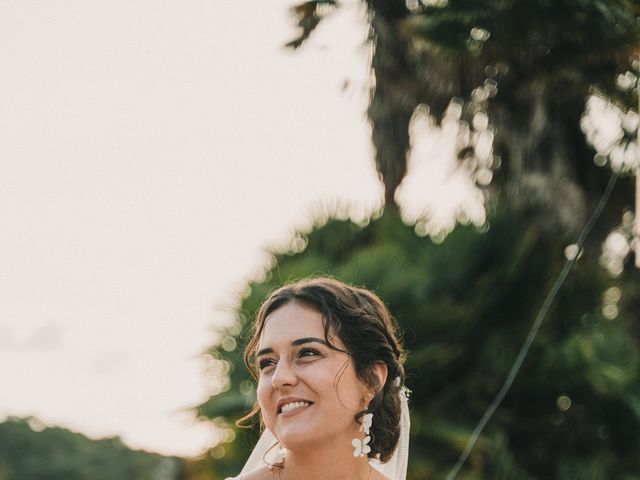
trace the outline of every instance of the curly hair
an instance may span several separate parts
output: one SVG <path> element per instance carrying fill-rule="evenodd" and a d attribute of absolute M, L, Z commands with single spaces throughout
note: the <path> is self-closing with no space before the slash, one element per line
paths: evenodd
<path fill-rule="evenodd" d="M 244 360 L 255 380 L 259 379 L 254 358 L 267 317 L 273 312 L 290 302 L 297 302 L 315 310 L 322 315 L 325 339 L 331 347 L 349 354 L 352 359 L 357 377 L 366 385 L 376 392 L 367 409 L 356 413 L 355 420 L 359 423 L 362 415 L 373 412 L 375 420 L 371 428 L 370 457 L 377 457 L 383 462 L 389 460 L 397 446 L 400 432 L 399 424 L 401 411 L 399 392 L 405 376 L 404 368 L 405 354 L 399 338 L 395 321 L 380 298 L 367 289 L 354 287 L 329 277 L 319 277 L 300 281 L 283 286 L 269 295 L 260 308 L 255 319 L 253 334 L 245 349 Z M 384 385 L 379 385 L 379 380 L 374 370 L 374 364 L 385 363 L 388 373 Z M 257 401 L 254 410 L 238 422 L 249 419 L 260 412 Z M 347 350 L 342 350 L 330 341 L 332 337 L 340 340 Z"/>

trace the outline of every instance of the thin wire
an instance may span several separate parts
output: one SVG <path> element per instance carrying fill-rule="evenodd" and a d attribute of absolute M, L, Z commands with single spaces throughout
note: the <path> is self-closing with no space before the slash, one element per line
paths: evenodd
<path fill-rule="evenodd" d="M 546 298 L 506 379 L 502 387 L 478 423 L 471 435 L 464 450 L 448 475 L 446 480 L 454 480 L 474 447 L 482 431 L 510 389 L 535 338 L 541 325 L 567 276 L 580 254 L 585 241 L 591 230 L 601 214 L 610 196 L 620 172 L 614 172 L 611 177 L 601 198 L 593 213 L 585 225 L 576 243 L 577 247 L 575 254 L 568 258 L 562 270 Z"/>

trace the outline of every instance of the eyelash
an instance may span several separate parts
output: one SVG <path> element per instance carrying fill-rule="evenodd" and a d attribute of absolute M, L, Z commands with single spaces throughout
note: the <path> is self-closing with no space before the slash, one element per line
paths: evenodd
<path fill-rule="evenodd" d="M 262 359 L 264 360 L 260 360 L 258 364 L 258 369 L 261 371 L 275 363 L 273 360 L 269 359 Z"/>
<path fill-rule="evenodd" d="M 301 357 L 306 357 L 310 355 L 304 355 L 307 353 L 311 353 L 313 357 L 314 356 L 323 356 L 317 350 L 310 348 L 303 348 L 298 352 L 298 356 Z"/>
<path fill-rule="evenodd" d="M 298 353 L 298 358 L 316 357 L 317 356 L 322 357 L 325 356 L 318 351 L 314 349 L 310 348 L 302 348 Z M 258 368 L 260 372 L 267 368 L 276 364 L 277 362 L 273 359 L 269 358 L 265 358 L 258 362 Z"/>

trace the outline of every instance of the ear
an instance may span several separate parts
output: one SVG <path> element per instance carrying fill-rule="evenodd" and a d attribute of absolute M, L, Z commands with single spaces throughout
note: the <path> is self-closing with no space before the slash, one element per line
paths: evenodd
<path fill-rule="evenodd" d="M 388 368 L 385 362 L 377 362 L 372 365 L 373 372 L 376 376 L 378 380 L 378 383 L 375 388 L 375 394 L 379 393 L 383 388 L 386 382 L 388 374 Z"/>

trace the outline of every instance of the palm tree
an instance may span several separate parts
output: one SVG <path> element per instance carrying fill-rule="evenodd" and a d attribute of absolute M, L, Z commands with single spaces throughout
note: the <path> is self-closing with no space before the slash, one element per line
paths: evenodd
<path fill-rule="evenodd" d="M 627 0 L 560 0 L 552 2 L 537 0 L 416 0 L 407 1 L 363 0 L 367 10 L 373 51 L 371 64 L 372 88 L 368 113 L 376 155 L 376 165 L 384 181 L 386 206 L 395 206 L 394 194 L 406 172 L 406 158 L 409 147 L 409 122 L 417 106 L 425 103 L 437 120 L 442 120 L 453 98 L 462 99 L 464 104 L 460 120 L 474 129 L 473 116 L 486 112 L 499 160 L 477 158 L 472 143 L 461 146 L 459 156 L 471 173 L 485 167 L 496 169 L 494 185 L 505 186 L 506 200 L 534 212 L 532 219 L 548 227 L 547 231 L 557 234 L 558 228 L 573 236 L 604 189 L 608 174 L 592 162 L 595 153 L 580 126 L 587 98 L 595 94 L 603 96 L 624 110 L 637 109 L 637 90 L 635 86 L 640 28 L 636 19 L 640 13 L 640 4 Z M 294 7 L 302 32 L 289 46 L 296 48 L 304 43 L 335 1 L 313 0 Z M 600 229 L 602 234 L 619 223 L 622 208 L 632 204 L 633 182 L 625 178 L 614 194 L 611 207 Z M 625 74 L 633 80 L 622 89 L 617 81 L 618 74 Z M 627 138 L 636 132 L 626 132 Z"/>

